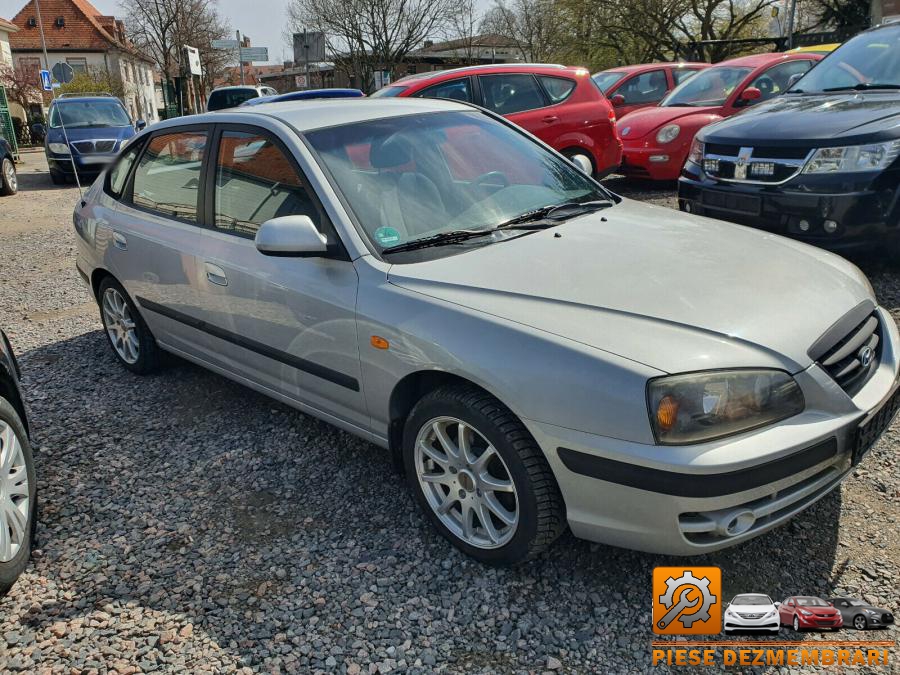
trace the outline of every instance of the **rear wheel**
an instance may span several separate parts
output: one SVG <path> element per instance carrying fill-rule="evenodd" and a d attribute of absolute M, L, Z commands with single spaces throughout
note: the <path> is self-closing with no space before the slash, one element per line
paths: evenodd
<path fill-rule="evenodd" d="M 595 169 L 593 160 L 588 152 L 578 149 L 568 149 L 563 151 L 563 154 L 585 174 L 591 176 L 595 175 Z"/>
<path fill-rule="evenodd" d="M 565 526 L 564 504 L 554 477 L 539 447 L 521 422 L 495 398 L 473 386 L 455 385 L 440 388 L 428 394 L 415 406 L 406 423 L 403 446 L 404 468 L 410 487 L 428 518 L 441 534 L 465 553 L 482 562 L 494 565 L 513 565 L 537 556 L 557 538 Z"/>
<path fill-rule="evenodd" d="M 108 276 L 102 280 L 99 289 L 99 300 L 101 317 L 109 343 L 120 362 L 128 369 L 139 374 L 148 374 L 157 369 L 159 361 L 159 349 L 154 338 L 130 297 L 118 281 Z"/>
<path fill-rule="evenodd" d="M 11 158 L 7 157 L 0 162 L 0 194 L 5 195 L 12 195 L 16 194 L 18 185 L 16 172 L 14 164 Z"/>
<path fill-rule="evenodd" d="M 36 480 L 31 448 L 21 420 L 13 407 L 7 400 L 0 398 L 0 595 L 5 594 L 12 586 L 25 568 L 29 559 L 36 525 Z"/>

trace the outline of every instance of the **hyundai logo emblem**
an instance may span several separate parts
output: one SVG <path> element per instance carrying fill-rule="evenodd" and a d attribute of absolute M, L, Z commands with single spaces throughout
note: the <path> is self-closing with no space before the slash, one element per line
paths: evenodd
<path fill-rule="evenodd" d="M 861 365 L 863 368 L 867 368 L 872 362 L 874 355 L 873 350 L 867 346 L 863 346 L 858 353 L 858 357 Z"/>

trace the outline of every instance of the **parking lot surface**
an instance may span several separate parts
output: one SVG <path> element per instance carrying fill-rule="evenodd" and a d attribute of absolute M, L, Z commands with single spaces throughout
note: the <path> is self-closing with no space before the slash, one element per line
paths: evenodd
<path fill-rule="evenodd" d="M 7 597 L 0 599 L 0 671 L 69 672 L 203 671 L 326 672 L 626 672 L 661 671 L 650 664 L 651 568 L 676 560 L 588 543 L 565 534 L 545 556 L 517 569 L 491 569 L 469 560 L 430 530 L 384 451 L 211 373 L 174 358 L 159 375 L 141 378 L 119 367 L 101 332 L 96 305 L 75 270 L 71 212 L 78 195 L 74 187 L 52 188 L 42 154 L 26 153 L 20 169 L 20 194 L 0 200 L 0 320 L 20 358 L 33 429 L 40 496 L 38 543 L 31 565 Z M 900 426 L 896 423 L 842 487 L 783 527 L 742 546 L 694 561 L 723 567 L 726 599 L 738 592 L 764 592 L 778 599 L 794 594 L 860 596 L 897 614 L 900 585 Z M 900 320 L 900 270 L 880 262 L 865 265 L 881 302 Z M 674 205 L 672 188 L 633 187 L 614 177 L 609 185 L 633 197 Z M 782 639 L 810 641 L 857 637 L 851 630 L 839 636 L 782 630 Z M 858 637 L 894 640 L 897 628 Z"/>

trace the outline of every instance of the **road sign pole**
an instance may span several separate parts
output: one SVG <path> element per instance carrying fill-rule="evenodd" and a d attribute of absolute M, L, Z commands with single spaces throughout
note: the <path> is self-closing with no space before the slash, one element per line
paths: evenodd
<path fill-rule="evenodd" d="M 241 35 L 239 29 L 236 32 L 236 38 L 238 42 L 237 52 L 238 56 L 240 72 L 241 84 L 244 85 L 245 81 L 243 63 L 241 55 Z"/>

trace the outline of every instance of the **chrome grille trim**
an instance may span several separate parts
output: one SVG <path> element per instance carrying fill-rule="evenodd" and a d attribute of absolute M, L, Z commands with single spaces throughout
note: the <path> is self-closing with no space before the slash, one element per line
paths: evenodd
<path fill-rule="evenodd" d="M 716 160 L 721 168 L 723 163 L 735 165 L 741 158 L 737 155 L 732 155 L 704 152 L 700 166 L 701 170 L 709 177 L 721 182 L 741 184 L 760 185 L 781 185 L 790 181 L 798 175 L 814 153 L 815 149 L 808 150 L 803 158 L 791 158 L 757 157 L 752 154 L 753 148 L 743 148 L 751 150 L 750 158 L 746 163 L 749 172 L 749 168 L 756 164 L 771 163 L 778 167 L 789 170 L 791 174 L 780 180 L 770 180 L 726 178 L 716 173 L 707 173 L 703 168 L 703 160 Z"/>
<path fill-rule="evenodd" d="M 877 367 L 880 357 L 880 323 L 877 316 L 874 312 L 858 324 L 846 335 L 817 359 L 817 364 L 826 371 L 844 391 L 855 394 L 855 389 L 863 384 Z M 871 356 L 869 363 L 865 364 L 861 361 L 865 349 L 870 350 Z"/>

